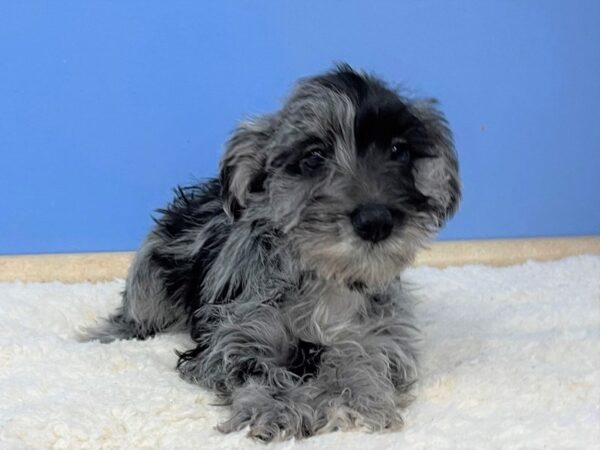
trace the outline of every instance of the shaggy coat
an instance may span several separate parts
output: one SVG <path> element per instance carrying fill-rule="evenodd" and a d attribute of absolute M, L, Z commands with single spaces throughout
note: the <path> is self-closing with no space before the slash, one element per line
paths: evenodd
<path fill-rule="evenodd" d="M 279 112 L 241 123 L 231 136 L 220 165 L 220 177 L 195 186 L 177 189 L 174 201 L 163 211 L 136 255 L 128 276 L 122 306 L 98 327 L 88 331 L 88 338 L 108 342 L 115 339 L 146 338 L 162 331 L 189 332 L 197 346 L 179 354 L 178 370 L 184 379 L 213 390 L 232 408 L 230 418 L 218 426 L 224 433 L 248 427 L 251 437 L 264 440 L 309 436 L 319 432 L 356 426 L 379 430 L 401 425 L 399 410 L 404 395 L 416 379 L 415 328 L 408 295 L 402 289 L 400 273 L 457 208 L 460 192 L 457 161 L 450 132 L 434 101 L 412 99 L 398 93 L 377 78 L 342 65 L 330 72 L 300 81 Z"/>

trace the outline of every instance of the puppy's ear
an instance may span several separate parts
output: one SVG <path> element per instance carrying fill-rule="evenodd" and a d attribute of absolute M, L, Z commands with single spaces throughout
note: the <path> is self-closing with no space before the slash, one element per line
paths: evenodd
<path fill-rule="evenodd" d="M 242 211 L 247 205 L 248 194 L 263 191 L 263 186 L 266 176 L 265 165 L 267 148 L 274 129 L 276 119 L 272 116 L 264 116 L 259 118 L 241 123 L 234 131 L 226 145 L 225 151 L 220 164 L 220 179 L 224 210 L 229 217 L 235 220 L 240 216 Z"/>
<path fill-rule="evenodd" d="M 440 226 L 453 216 L 457 209 L 461 198 L 461 188 L 457 155 L 454 147 L 452 133 L 444 116 L 437 107 L 437 101 L 433 99 L 414 102 L 411 107 L 412 111 L 424 124 L 431 143 L 434 157 L 418 160 L 416 169 L 415 184 L 418 190 L 429 198 L 436 211 Z"/>

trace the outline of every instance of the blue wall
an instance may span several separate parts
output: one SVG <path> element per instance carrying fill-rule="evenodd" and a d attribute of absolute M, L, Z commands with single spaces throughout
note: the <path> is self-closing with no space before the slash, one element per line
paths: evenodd
<path fill-rule="evenodd" d="M 150 212 L 170 199 L 170 189 L 178 183 L 215 174 L 222 143 L 237 120 L 248 114 L 274 110 L 296 78 L 329 68 L 333 60 L 344 60 L 411 87 L 416 93 L 439 97 L 454 129 L 462 166 L 465 193 L 461 210 L 441 237 L 445 239 L 592 234 L 600 231 L 600 1 L 320 1 L 225 1 L 221 2 L 79 1 L 56 2 L 4 1 L 0 5 L 0 253 L 66 252 L 134 249 L 151 224 Z"/>

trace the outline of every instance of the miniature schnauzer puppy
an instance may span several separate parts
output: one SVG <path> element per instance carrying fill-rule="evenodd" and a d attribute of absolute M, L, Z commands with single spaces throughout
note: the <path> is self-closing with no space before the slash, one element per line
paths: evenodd
<path fill-rule="evenodd" d="M 189 332 L 196 347 L 180 353 L 177 368 L 184 379 L 215 391 L 231 409 L 231 417 L 217 428 L 225 433 L 248 427 L 250 436 L 263 441 L 306 437 L 326 431 L 359 427 L 378 431 L 402 425 L 399 409 L 416 377 L 415 327 L 408 294 L 402 289 L 400 274 L 417 252 L 455 212 L 460 198 L 458 164 L 449 128 L 434 100 L 417 100 L 400 94 L 376 77 L 339 64 L 333 71 L 301 80 L 278 112 L 241 123 L 229 139 L 221 162 L 219 177 L 191 187 L 177 188 L 175 199 L 161 214 L 133 260 L 126 283 L 122 306 L 95 329 L 88 330 L 87 338 L 108 342 L 117 339 L 143 339 L 160 332 Z"/>

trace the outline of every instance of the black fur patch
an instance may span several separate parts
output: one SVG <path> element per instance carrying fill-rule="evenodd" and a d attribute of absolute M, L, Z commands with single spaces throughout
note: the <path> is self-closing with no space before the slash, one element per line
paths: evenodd
<path fill-rule="evenodd" d="M 260 171 L 257 175 L 253 177 L 252 181 L 249 187 L 249 192 L 251 193 L 255 193 L 264 192 L 265 188 L 264 184 L 266 180 L 267 176 L 267 172 L 265 171 Z"/>
<path fill-rule="evenodd" d="M 293 373 L 301 377 L 305 376 L 312 377 L 316 375 L 318 371 L 320 363 L 321 355 L 325 347 L 321 345 L 308 342 L 303 340 L 299 340 L 294 350 L 294 353 L 292 358 L 288 365 L 288 370 Z"/>
<path fill-rule="evenodd" d="M 221 230 L 229 225 L 220 224 L 212 230 L 206 227 L 210 219 L 223 213 L 221 198 L 221 185 L 217 179 L 213 179 L 205 183 L 195 186 L 177 189 L 175 198 L 168 208 L 158 211 L 161 215 L 160 219 L 155 219 L 158 228 L 153 232 L 166 241 L 171 241 L 175 239 L 184 239 L 186 231 L 205 228 L 209 235 L 205 244 L 192 258 L 176 257 L 169 253 L 162 253 L 157 249 L 151 256 L 153 262 L 163 269 L 164 275 L 164 283 L 167 295 L 174 304 L 183 304 L 189 312 L 195 311 L 200 305 L 201 294 L 200 290 L 205 277 L 221 249 L 229 234 L 229 230 Z M 193 233 L 187 238 L 191 246 L 194 237 Z"/>
<path fill-rule="evenodd" d="M 222 212 L 222 202 L 217 202 L 213 208 L 207 208 L 206 206 L 209 202 L 221 199 L 221 185 L 219 180 L 213 178 L 203 183 L 191 186 L 183 187 L 177 187 L 175 190 L 175 198 L 166 209 L 158 209 L 159 218 L 153 218 L 158 226 L 154 232 L 165 239 L 178 237 L 185 231 L 194 228 L 201 228 L 207 223 L 209 219 Z"/>
<path fill-rule="evenodd" d="M 356 108 L 355 125 L 355 138 L 359 154 L 364 151 L 370 144 L 375 143 L 380 147 L 388 146 L 392 138 L 404 136 L 410 143 L 411 155 L 415 158 L 435 156 L 428 152 L 429 142 L 425 126 L 408 109 L 395 92 L 381 81 L 373 77 L 359 75 L 349 65 L 341 64 L 333 71 L 316 79 L 320 84 L 349 97 L 353 102 Z"/>

